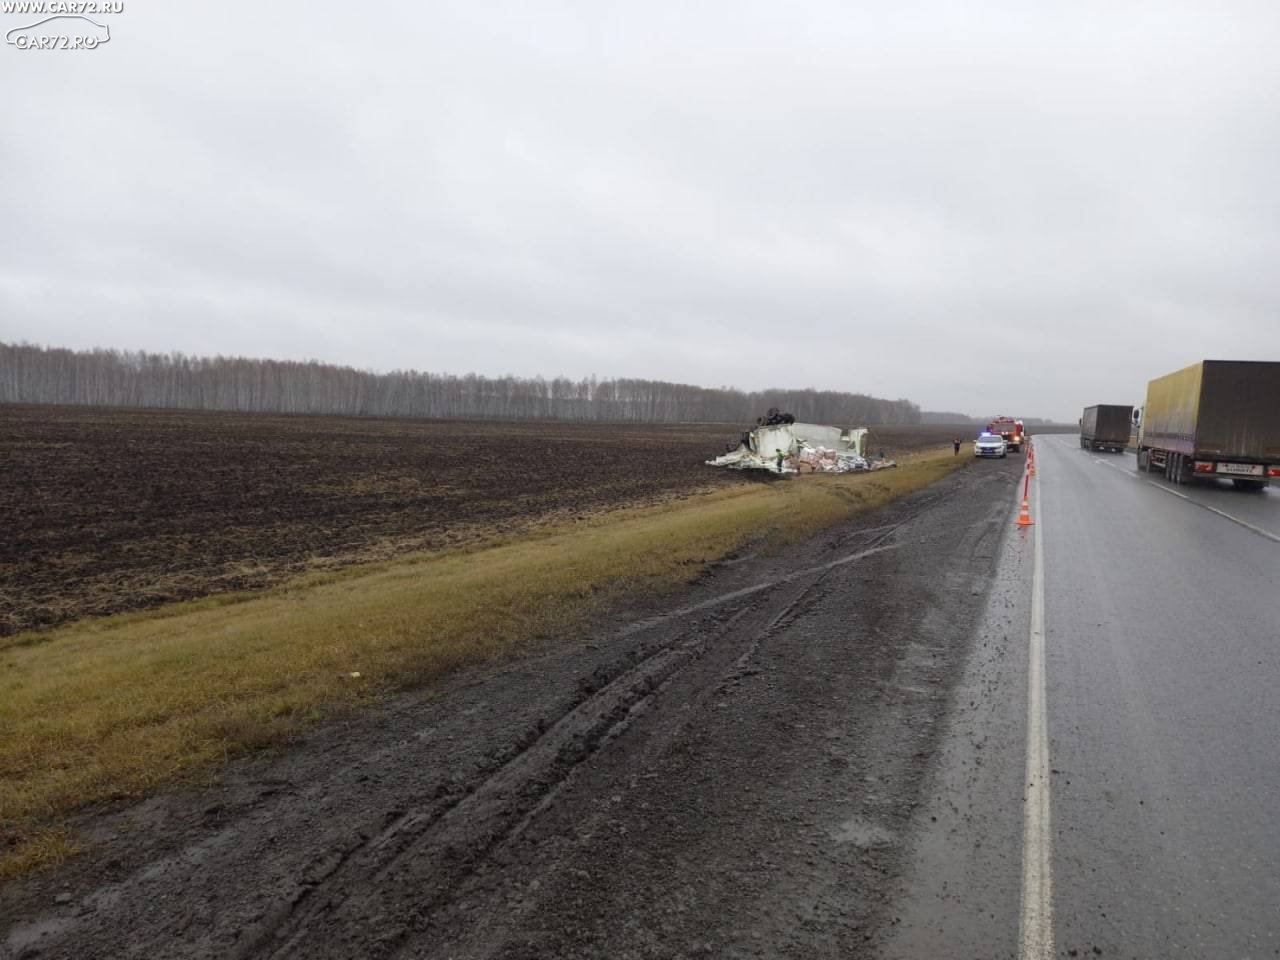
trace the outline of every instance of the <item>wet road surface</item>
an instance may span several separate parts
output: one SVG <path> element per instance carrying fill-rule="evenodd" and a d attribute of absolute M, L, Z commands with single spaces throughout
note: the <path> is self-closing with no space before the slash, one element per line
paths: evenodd
<path fill-rule="evenodd" d="M 901 922 L 884 955 L 896 957 L 1103 956 L 1145 958 L 1256 958 L 1280 955 L 1280 490 L 1249 494 L 1222 484 L 1173 486 L 1135 470 L 1133 456 L 1081 451 L 1072 435 L 1037 439 L 1038 484 L 1032 484 L 1035 531 L 1015 531 L 1004 540 L 999 575 L 956 701 L 978 706 L 954 712 L 917 825 L 913 859 L 898 887 Z M 1023 909 L 1024 797 L 1027 793 L 1027 656 L 1036 534 L 1043 550 L 1044 679 L 1051 820 L 1044 839 L 1052 875 L 1050 948 L 1032 949 L 1018 939 Z"/>

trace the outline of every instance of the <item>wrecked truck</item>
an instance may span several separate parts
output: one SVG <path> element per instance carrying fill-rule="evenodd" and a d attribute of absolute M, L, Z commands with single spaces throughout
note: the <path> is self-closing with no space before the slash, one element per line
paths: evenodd
<path fill-rule="evenodd" d="M 868 428 L 849 428 L 792 422 L 771 415 L 768 420 L 780 420 L 784 422 L 765 422 L 744 433 L 738 447 L 715 459 L 706 461 L 707 465 L 735 469 L 765 470 L 776 473 L 842 473 L 893 466 L 893 462 L 884 460 L 871 461 L 867 456 Z M 784 455 L 780 468 L 778 457 L 779 450 Z"/>

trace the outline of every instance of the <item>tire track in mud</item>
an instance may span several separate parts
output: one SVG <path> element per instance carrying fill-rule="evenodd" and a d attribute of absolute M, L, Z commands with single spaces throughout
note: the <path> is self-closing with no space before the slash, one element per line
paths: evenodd
<path fill-rule="evenodd" d="M 899 529 L 928 507 L 931 497 L 897 522 L 835 539 L 829 549 L 848 549 L 851 541 L 864 540 L 858 551 L 625 627 L 617 636 L 634 636 L 677 619 L 744 601 L 641 653 L 633 652 L 612 675 L 600 669 L 578 682 L 582 697 L 558 717 L 525 734 L 513 756 L 458 797 L 443 799 L 449 785 L 441 784 L 435 795 L 444 801 L 433 808 L 406 811 L 375 835 L 361 839 L 318 860 L 304 875 L 299 887 L 247 933 L 232 956 L 244 960 L 297 956 L 350 955 L 357 948 L 366 956 L 386 956 L 417 924 L 387 924 L 387 915 L 425 919 L 492 850 L 515 837 L 553 801 L 578 768 L 602 750 L 646 710 L 652 700 L 691 660 L 716 652 L 713 675 L 699 700 L 712 695 L 739 674 L 767 637 L 798 616 L 833 570 L 886 550 Z M 800 586 L 781 607 L 752 625 L 765 596 L 800 582 Z M 346 931 L 379 930 L 356 945 Z M 394 899 L 412 901 L 389 911 L 384 902 L 388 894 Z M 726 642 L 732 635 L 745 633 L 745 641 Z"/>
<path fill-rule="evenodd" d="M 945 709 L 947 667 L 960 650 L 941 639 L 950 630 L 918 580 L 897 588 L 869 622 L 853 622 L 846 596 L 868 582 L 878 598 L 881 577 L 899 570 L 895 552 L 867 573 L 816 577 L 782 609 L 773 598 L 776 626 L 707 686 L 692 668 L 673 678 L 649 721 L 630 730 L 617 748 L 578 772 L 581 779 L 522 842 L 496 853 L 397 955 L 477 960 L 595 960 L 608 956 L 647 958 L 711 955 L 740 957 L 829 956 L 824 947 L 856 925 L 858 945 L 844 943 L 840 956 L 864 956 L 863 936 L 884 919 L 883 882 L 901 847 L 917 771 L 930 755 L 940 713 Z M 948 538 L 947 558 L 967 569 L 970 551 L 994 522 L 975 520 L 963 536 Z M 913 531 L 902 549 L 931 553 L 938 534 Z M 946 563 L 947 579 L 936 590 L 975 596 L 966 576 L 952 576 Z M 807 664 L 822 668 L 822 679 L 806 679 Z M 833 844 L 845 844 L 845 854 L 822 852 Z M 691 905 L 701 904 L 699 919 L 690 923 Z"/>
<path fill-rule="evenodd" d="M 635 612 L 612 611 L 594 634 L 497 668 L 460 676 L 436 697 L 410 696 L 323 731 L 298 749 L 237 764 L 225 785 L 170 796 L 100 819 L 104 847 L 47 882 L 38 878 L 0 905 L 20 922 L 0 942 L 0 957 L 27 955 L 30 946 L 52 960 L 86 956 L 222 958 L 404 956 L 596 959 L 627 943 L 636 956 L 672 956 L 702 942 L 727 914 L 711 905 L 720 896 L 738 908 L 723 942 L 749 934 L 777 947 L 801 936 L 775 908 L 777 896 L 802 907 L 804 878 L 826 882 L 793 848 L 829 842 L 815 810 L 855 810 L 843 797 L 858 797 L 865 817 L 879 816 L 873 793 L 905 800 L 915 773 L 862 783 L 861 768 L 904 747 L 906 734 L 869 735 L 901 714 L 914 725 L 915 695 L 879 685 L 905 666 L 937 667 L 916 631 L 940 628 L 919 610 L 969 593 L 968 568 L 979 574 L 998 539 L 977 520 L 1013 482 L 985 466 L 777 552 L 753 550 L 715 565 L 677 599 L 636 597 Z M 865 901 L 856 922 L 874 923 L 879 876 L 853 864 L 836 886 Z M 827 781 L 835 744 L 858 773 L 835 798 L 807 791 Z M 686 930 L 677 902 L 707 907 Z M 826 741 L 828 721 L 846 732 L 844 741 Z M 77 900 L 47 907 L 67 887 Z M 735 824 L 732 840 L 708 816 Z M 893 683 L 921 684 L 903 673 Z M 227 840 L 209 848 L 211 831 Z"/>

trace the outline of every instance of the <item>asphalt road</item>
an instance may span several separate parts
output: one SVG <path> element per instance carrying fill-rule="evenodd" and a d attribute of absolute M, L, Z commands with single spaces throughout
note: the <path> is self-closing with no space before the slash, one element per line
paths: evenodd
<path fill-rule="evenodd" d="M 1084 452 L 1074 436 L 1042 436 L 1037 442 L 1038 476 L 1031 489 L 1035 530 L 1012 530 L 1003 542 L 997 581 L 959 688 L 926 803 L 917 815 L 913 860 L 898 888 L 899 924 L 883 955 L 896 958 L 1088 956 L 1155 958 L 1256 958 L 1280 955 L 1280 491 L 1246 493 L 1218 484 L 1172 487 L 1161 478 L 1135 472 L 1133 456 Z M 1037 787 L 1029 760 L 1029 694 L 1041 682 L 1047 735 L 1046 822 L 1032 824 Z M 1034 643 L 1035 537 L 1042 551 L 1043 678 L 1027 670 Z M 1035 925 L 1036 881 L 1043 883 L 1042 939 L 1026 933 Z"/>

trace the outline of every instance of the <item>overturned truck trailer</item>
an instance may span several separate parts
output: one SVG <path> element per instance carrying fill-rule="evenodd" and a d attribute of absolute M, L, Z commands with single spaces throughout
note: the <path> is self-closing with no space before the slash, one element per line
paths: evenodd
<path fill-rule="evenodd" d="M 815 472 L 841 473 L 892 465 L 889 461 L 870 462 L 866 456 L 868 428 L 849 428 L 803 423 L 775 423 L 761 425 L 745 433 L 738 448 L 713 460 L 705 461 L 708 465 L 738 469 L 761 469 L 782 473 Z M 778 452 L 784 456 L 779 470 Z"/>

